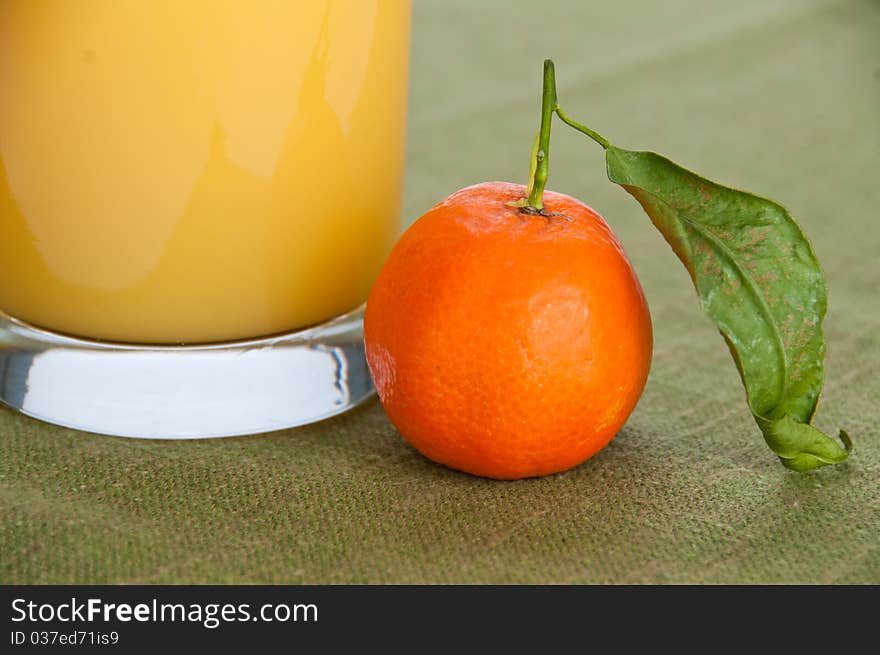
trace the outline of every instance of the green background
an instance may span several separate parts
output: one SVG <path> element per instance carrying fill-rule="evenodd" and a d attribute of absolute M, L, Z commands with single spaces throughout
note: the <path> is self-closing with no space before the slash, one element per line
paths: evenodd
<path fill-rule="evenodd" d="M 47 426 L 0 407 L 0 581 L 7 583 L 880 583 L 880 480 L 877 418 L 880 405 L 880 218 L 880 2 L 863 0 L 733 2 L 696 0 L 633 2 L 415 0 L 404 220 L 408 222 L 457 188 L 490 179 L 524 181 L 538 115 L 541 60 L 556 59 L 561 105 L 623 147 L 654 149 L 715 180 L 774 198 L 787 206 L 809 234 L 829 282 L 827 381 L 816 424 L 827 431 L 847 427 L 857 446 L 850 463 L 802 475 L 786 471 L 766 447 L 747 409 L 740 381 L 721 338 L 702 314 L 686 272 L 632 199 L 605 179 L 601 148 L 556 122 L 549 188 L 575 195 L 602 213 L 620 237 L 642 281 L 656 328 L 653 369 L 642 399 L 626 425 L 609 447 L 577 469 L 549 477 L 512 482 L 487 481 L 448 470 L 423 459 L 394 431 L 375 399 L 347 415 L 311 426 L 261 436 L 191 442 L 158 442 L 110 438 Z"/>

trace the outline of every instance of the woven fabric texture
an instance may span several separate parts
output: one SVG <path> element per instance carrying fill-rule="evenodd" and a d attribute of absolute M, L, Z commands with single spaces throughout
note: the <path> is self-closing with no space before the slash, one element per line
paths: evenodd
<path fill-rule="evenodd" d="M 132 441 L 55 428 L 0 407 L 0 583 L 880 583 L 880 411 L 880 184 L 880 3 L 868 0 L 821 0 L 618 2 L 416 0 L 414 11 L 404 224 L 459 187 L 491 179 L 524 181 L 539 110 L 541 60 L 556 60 L 560 102 L 569 113 L 625 147 L 656 150 L 709 177 L 783 202 L 803 226 L 826 272 L 829 289 L 827 380 L 816 424 L 827 431 L 847 427 L 857 446 L 848 464 L 803 474 L 786 471 L 766 447 L 746 408 L 741 383 L 722 339 L 702 314 L 687 274 L 633 199 L 605 179 L 601 148 L 557 122 L 554 127 L 550 188 L 576 196 L 597 209 L 615 230 L 640 276 L 652 313 L 656 339 L 652 371 L 640 405 L 609 447 L 578 468 L 549 477 L 511 482 L 488 481 L 448 470 L 421 458 L 396 432 L 375 400 L 337 419 L 269 435 L 189 442 Z"/>

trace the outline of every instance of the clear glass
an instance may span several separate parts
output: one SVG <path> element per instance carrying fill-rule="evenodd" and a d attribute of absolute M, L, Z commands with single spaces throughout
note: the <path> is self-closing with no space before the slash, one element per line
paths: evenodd
<path fill-rule="evenodd" d="M 107 343 L 79 339 L 37 329 L 0 313 L 0 400 L 34 418 L 73 428 L 112 435 L 148 438 L 195 438 L 240 435 L 271 431 L 324 419 L 356 406 L 374 392 L 365 362 L 362 335 L 362 313 L 360 309 L 313 328 L 266 338 L 181 347 Z"/>
<path fill-rule="evenodd" d="M 410 6 L 405 0 L 318 0 L 306 3 L 277 0 L 65 0 L 11 0 L 0 4 L 0 400 L 40 419 L 97 432 L 130 436 L 189 437 L 253 433 L 306 423 L 343 411 L 371 393 L 361 342 L 361 305 L 399 230 Z"/>

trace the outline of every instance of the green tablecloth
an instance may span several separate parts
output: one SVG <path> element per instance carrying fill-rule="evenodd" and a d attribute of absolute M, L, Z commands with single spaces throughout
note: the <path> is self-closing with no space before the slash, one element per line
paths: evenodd
<path fill-rule="evenodd" d="M 376 400 L 338 419 L 271 435 L 195 442 L 162 442 L 116 439 L 54 428 L 0 408 L 0 582 L 18 583 L 880 583 L 880 447 L 877 424 L 880 401 L 880 263 L 880 4 L 867 0 L 610 2 L 417 0 L 415 5 L 405 215 L 406 223 L 458 187 L 488 179 L 525 180 L 530 140 L 537 126 L 541 60 L 550 55 L 557 61 L 560 99 L 570 113 L 627 147 L 654 149 L 720 181 L 778 199 L 801 221 L 823 265 L 829 281 L 827 383 L 816 424 L 827 430 L 848 427 L 857 445 L 850 463 L 807 474 L 789 473 L 766 448 L 746 409 L 740 382 L 721 338 L 702 315 L 686 272 L 631 198 L 604 180 L 601 149 L 556 123 L 550 187 L 579 197 L 602 213 L 620 236 L 643 284 L 656 328 L 653 368 L 644 396 L 624 429 L 606 450 L 574 470 L 556 476 L 505 483 L 479 479 L 438 467 L 415 453 L 392 428 Z"/>

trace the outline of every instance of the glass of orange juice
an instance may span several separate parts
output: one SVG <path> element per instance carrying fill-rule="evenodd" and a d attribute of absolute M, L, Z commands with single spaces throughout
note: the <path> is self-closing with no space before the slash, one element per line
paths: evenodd
<path fill-rule="evenodd" d="M 405 120 L 410 7 L 406 0 L 6 0 L 0 3 L 0 400 L 24 413 L 54 423 L 100 433 L 155 438 L 207 437 L 262 432 L 319 420 L 356 405 L 373 391 L 363 357 L 360 308 L 399 230 Z"/>

